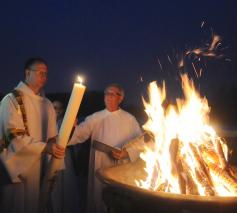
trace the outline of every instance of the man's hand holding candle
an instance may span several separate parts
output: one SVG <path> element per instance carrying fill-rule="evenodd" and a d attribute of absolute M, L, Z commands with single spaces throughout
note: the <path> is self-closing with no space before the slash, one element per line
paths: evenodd
<path fill-rule="evenodd" d="M 46 152 L 53 155 L 56 158 L 60 159 L 64 158 L 65 154 L 65 148 L 61 146 L 56 143 L 56 138 L 52 138 L 48 140 L 45 148 L 45 152 Z"/>

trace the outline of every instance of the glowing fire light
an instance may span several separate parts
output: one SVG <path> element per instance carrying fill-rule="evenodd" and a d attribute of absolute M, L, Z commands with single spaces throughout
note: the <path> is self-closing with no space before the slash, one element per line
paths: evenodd
<path fill-rule="evenodd" d="M 143 127 L 144 129 L 153 133 L 154 137 L 154 147 L 148 148 L 141 154 L 141 158 L 146 162 L 146 168 L 147 176 L 146 180 L 139 180 L 135 183 L 140 187 L 155 191 L 162 191 L 166 192 L 209 196 L 213 195 L 218 196 L 237 196 L 237 184 L 236 180 L 227 164 L 227 155 L 228 151 L 227 146 L 210 125 L 208 115 L 210 111 L 207 99 L 200 96 L 195 89 L 193 81 L 188 78 L 187 73 L 181 76 L 182 82 L 182 87 L 184 95 L 184 99 L 176 99 L 176 105 L 169 105 L 166 109 L 162 106 L 166 98 L 165 84 L 160 87 L 153 81 L 149 86 L 149 102 L 143 100 L 146 112 L 149 119 Z"/>
<path fill-rule="evenodd" d="M 77 78 L 77 82 L 81 84 L 83 83 L 83 78 L 82 77 L 78 75 Z"/>

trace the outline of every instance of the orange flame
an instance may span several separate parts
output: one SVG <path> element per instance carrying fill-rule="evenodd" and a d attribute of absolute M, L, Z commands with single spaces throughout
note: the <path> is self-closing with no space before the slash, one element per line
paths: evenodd
<path fill-rule="evenodd" d="M 176 105 L 170 105 L 166 108 L 162 107 L 166 98 L 165 83 L 159 88 L 155 82 L 150 83 L 148 90 L 149 102 L 147 102 L 143 99 L 145 110 L 149 118 L 143 127 L 146 130 L 154 133 L 154 147 L 146 149 L 140 156 L 146 163 L 146 168 L 147 176 L 146 180 L 139 180 L 135 183 L 140 187 L 156 191 L 162 190 L 166 192 L 203 195 L 233 196 L 237 196 L 237 185 L 234 179 L 229 173 L 227 166 L 227 155 L 228 151 L 227 146 L 217 134 L 209 123 L 209 115 L 210 109 L 206 97 L 201 97 L 195 89 L 193 81 L 188 78 L 187 74 L 181 75 L 184 99 L 176 99 Z"/>

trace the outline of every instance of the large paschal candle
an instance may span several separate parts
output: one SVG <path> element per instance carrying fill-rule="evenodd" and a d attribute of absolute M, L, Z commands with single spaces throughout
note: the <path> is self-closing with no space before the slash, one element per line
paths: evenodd
<path fill-rule="evenodd" d="M 61 146 L 65 148 L 69 139 L 69 137 L 73 127 L 81 102 L 86 88 L 82 83 L 82 79 L 78 76 L 78 82 L 75 82 L 73 88 L 68 105 L 65 113 L 61 127 L 59 133 L 57 143 Z"/>

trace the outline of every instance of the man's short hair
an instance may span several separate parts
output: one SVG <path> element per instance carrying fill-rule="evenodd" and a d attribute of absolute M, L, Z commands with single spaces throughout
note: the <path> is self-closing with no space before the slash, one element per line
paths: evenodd
<path fill-rule="evenodd" d="M 120 93 L 120 95 L 124 97 L 125 95 L 124 90 L 122 86 L 116 83 L 112 83 L 108 85 L 107 85 L 104 91 L 105 93 L 109 88 L 114 87 L 118 89 Z"/>
<path fill-rule="evenodd" d="M 39 57 L 34 57 L 36 58 L 29 58 L 25 63 L 24 70 L 31 69 L 32 69 L 32 66 L 36 64 L 44 64 L 48 67 L 47 63 L 44 59 Z"/>

